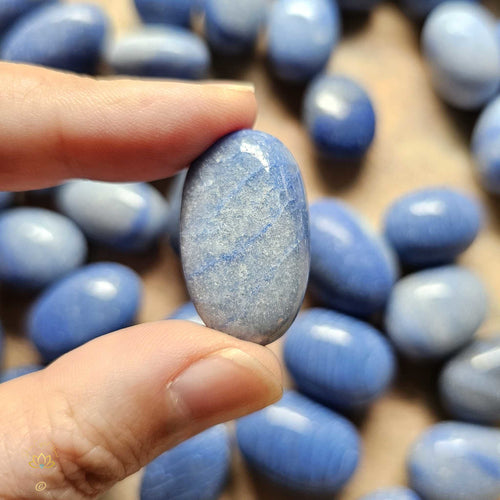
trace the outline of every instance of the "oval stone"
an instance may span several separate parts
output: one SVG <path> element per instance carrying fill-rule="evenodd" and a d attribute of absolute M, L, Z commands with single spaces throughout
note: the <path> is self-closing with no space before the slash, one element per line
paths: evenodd
<path fill-rule="evenodd" d="M 370 494 L 363 496 L 358 500 L 420 500 L 420 497 L 416 493 L 411 490 L 407 488 L 398 487 L 391 488 L 378 490 Z"/>
<path fill-rule="evenodd" d="M 146 183 L 114 183 L 80 180 L 75 180 L 65 184 L 58 189 L 56 195 L 56 202 L 59 210 L 76 222 L 87 236 L 94 241 L 122 251 L 141 251 L 152 245 L 164 233 L 168 211 L 168 206 L 165 200 L 155 188 Z"/>
<path fill-rule="evenodd" d="M 13 25 L 15 21 L 16 21 L 33 9 L 41 6 L 46 3 L 52 2 L 55 0 L 3 0 L 0 3 L 0 38 L 4 35 L 9 27 Z"/>
<path fill-rule="evenodd" d="M 5 191 L 0 191 L 0 209 L 3 209 L 11 205 L 14 199 L 14 193 Z"/>
<path fill-rule="evenodd" d="M 100 262 L 83 267 L 50 287 L 40 296 L 33 306 L 28 319 L 29 336 L 45 361 L 49 362 L 69 351 L 99 336 L 131 325 L 139 308 L 142 294 L 142 285 L 140 277 L 132 270 L 117 263 Z"/>
<path fill-rule="evenodd" d="M 483 110 L 475 127 L 473 132 L 472 145 L 472 150 L 479 179 L 484 189 L 493 194 L 500 195 L 500 95 Z M 499 47 L 500 45 L 500 35 L 499 37 Z"/>
<path fill-rule="evenodd" d="M 115 73 L 120 74 L 147 77 L 175 78 L 180 79 L 200 79 L 206 77 L 210 66 L 210 53 L 204 41 L 194 33 L 186 29 L 178 27 L 156 26 L 144 26 L 113 41 L 109 44 L 105 52 L 105 60 Z"/>
<path fill-rule="evenodd" d="M 431 266 L 450 262 L 469 247 L 475 239 L 482 225 L 482 215 L 480 206 L 476 200 L 458 191 L 443 187 L 420 189 L 409 193 L 396 200 L 388 209 L 385 216 L 385 235 L 387 239 L 397 253 L 401 262 L 406 265 L 421 267 Z"/>
<path fill-rule="evenodd" d="M 365 407 L 383 393 L 392 381 L 395 371 L 395 360 L 392 349 L 387 341 L 377 330 L 367 323 L 330 310 L 317 308 L 301 313 L 285 337 L 284 358 L 286 365 L 298 389 L 318 401 L 338 409 L 360 409 Z"/>
<path fill-rule="evenodd" d="M 197 4 L 197 0 L 134 0 L 136 8 L 140 17 L 145 23 L 152 24 L 158 24 L 177 25 L 185 27 L 189 27 L 192 13 Z"/>
<path fill-rule="evenodd" d="M 418 19 L 422 19 L 426 17 L 431 11 L 439 5 L 450 0 L 399 0 L 405 11 L 413 17 Z M 478 0 L 461 0 L 464 1 L 468 1 L 473 2 Z"/>
<path fill-rule="evenodd" d="M 293 391 L 287 391 L 279 402 L 237 421 L 237 436 L 238 444 L 245 458 L 251 466 L 273 481 L 287 488 L 311 494 L 333 494 L 344 486 L 356 470 L 360 454 L 360 442 L 356 429 L 347 419 Z"/>
<path fill-rule="evenodd" d="M 343 312 L 360 316 L 367 316 L 379 311 L 384 307 L 397 276 L 395 261 L 386 244 L 357 214 L 344 204 L 333 199 L 324 199 L 313 203 L 310 207 L 311 241 L 311 270 L 310 283 L 311 289 L 324 305 Z"/>
<path fill-rule="evenodd" d="M 294 319 L 301 305 L 307 284 L 310 257 L 308 213 L 303 183 L 297 163 L 290 152 L 278 139 L 259 131 L 243 130 L 229 135 L 219 141 L 193 163 L 188 172 L 184 186 L 180 231 L 182 264 L 189 294 L 201 318 L 207 326 L 243 339 L 263 344 L 273 342 L 286 331 Z"/>
<path fill-rule="evenodd" d="M 446 364 L 440 376 L 440 393 L 444 405 L 452 416 L 458 419 L 493 425 L 500 424 L 500 336 L 476 341 L 457 355 Z"/>
<path fill-rule="evenodd" d="M 49 210 L 38 208 L 21 207 L 5 211 L 0 216 L 0 280 L 17 288 L 31 290 L 41 288 L 59 279 L 83 264 L 87 255 L 87 246 L 85 238 L 79 229 L 70 219 Z"/>
<path fill-rule="evenodd" d="M 407 464 L 411 487 L 426 500 L 498 500 L 500 496 L 500 431 L 496 429 L 456 422 L 444 422 L 429 428 L 417 440 L 410 452 Z"/>
<path fill-rule="evenodd" d="M 494 17 L 483 7 L 478 4 L 460 1 L 446 2 L 434 9 L 427 19 L 422 32 L 422 44 L 424 55 L 429 65 L 433 84 L 438 94 L 451 105 L 466 110 L 479 108 L 495 95 L 500 85 L 500 47 L 496 37 Z"/>
<path fill-rule="evenodd" d="M 204 326 L 203 322 L 199 316 L 192 302 L 188 302 L 181 306 L 168 316 L 167 319 L 176 320 L 185 320 L 200 324 L 200 325 Z"/>
<path fill-rule="evenodd" d="M 304 100 L 303 111 L 304 120 L 310 136 L 318 151 L 327 157 L 343 159 L 354 159 L 359 158 L 365 154 L 372 142 L 375 134 L 376 120 L 375 112 L 370 98 L 364 89 L 358 84 L 347 77 L 335 75 L 321 75 L 314 80 L 307 89 Z"/>
<path fill-rule="evenodd" d="M 81 73 L 95 73 L 108 28 L 108 20 L 102 9 L 95 5 L 87 4 L 62 4 L 56 3 L 34 10 L 20 20 L 6 35 L 1 46 L 0 55 L 2 60 L 34 64 Z"/>
<path fill-rule="evenodd" d="M 25 366 L 20 366 L 9 369 L 0 374 L 0 383 L 3 383 L 25 375 L 41 370 L 44 367 L 40 365 L 23 365 Z"/>
<path fill-rule="evenodd" d="M 389 300 L 385 316 L 385 324 L 388 335 L 399 350 L 408 357 L 416 359 L 428 359 L 439 358 L 449 355 L 471 341 L 477 330 L 484 320 L 487 312 L 488 299 L 486 290 L 478 277 L 466 269 L 455 266 L 448 266 L 418 272 L 407 276 L 396 284 Z"/>
<path fill-rule="evenodd" d="M 325 68 L 332 52 L 340 37 L 341 25 L 337 4 L 329 0 L 278 0 L 272 5 L 268 25 L 268 55 L 273 72 L 282 80 L 299 83 L 308 81 Z"/>

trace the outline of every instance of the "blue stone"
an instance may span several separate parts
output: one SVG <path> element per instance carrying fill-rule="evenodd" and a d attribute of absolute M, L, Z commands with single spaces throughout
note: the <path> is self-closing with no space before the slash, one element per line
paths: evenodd
<path fill-rule="evenodd" d="M 427 19 L 422 32 L 422 45 L 424 54 L 429 66 L 434 87 L 437 92 L 446 102 L 460 109 L 476 109 L 483 105 L 495 95 L 500 85 L 500 50 L 495 29 L 495 18 L 483 7 L 474 3 L 459 1 L 446 2 L 434 9 Z"/>
<path fill-rule="evenodd" d="M 418 19 L 424 18 L 435 8 L 439 5 L 450 0 L 400 0 L 405 11 L 412 16 Z M 464 1 L 478 1 L 476 0 L 461 0 Z"/>
<path fill-rule="evenodd" d="M 360 500 L 420 500 L 420 497 L 416 493 L 411 490 L 407 488 L 398 487 L 391 488 L 378 490 L 370 494 L 363 496 Z"/>
<path fill-rule="evenodd" d="M 0 376 L 0 383 L 3 383 L 25 375 L 35 372 L 44 368 L 40 365 L 23 365 L 25 366 L 20 366 L 12 368 L 3 372 Z"/>
<path fill-rule="evenodd" d="M 146 466 L 140 489 L 140 500 L 166 500 L 170 499 L 195 500 L 215 500 L 219 497 L 226 482 L 230 465 L 230 445 L 228 431 L 224 425 L 219 425 L 209 429 L 182 443 L 161 455 Z"/>
<path fill-rule="evenodd" d="M 45 209 L 22 207 L 4 211 L 0 216 L 0 280 L 20 289 L 32 290 L 41 288 L 59 279 L 83 264 L 87 255 L 87 246 L 84 236 L 77 226 L 69 219 L 59 214 Z"/>
<path fill-rule="evenodd" d="M 164 234 L 168 210 L 168 206 L 165 200 L 155 188 L 146 183 L 114 183 L 80 180 L 75 180 L 67 183 L 59 188 L 56 195 L 56 202 L 59 210 L 76 222 L 87 236 L 92 240 L 107 246 L 123 251 L 141 251 L 147 249 Z"/>
<path fill-rule="evenodd" d="M 2 0 L 0 3 L 0 39 L 7 30 L 7 29 L 11 27 L 14 23 L 16 21 L 33 9 L 53 1 L 54 0 Z"/>
<path fill-rule="evenodd" d="M 357 214 L 344 204 L 333 199 L 324 199 L 313 203 L 310 207 L 311 241 L 311 266 L 310 287 L 315 294 L 327 307 L 358 316 L 368 316 L 383 309 L 397 277 L 395 260 L 386 244 Z"/>
<path fill-rule="evenodd" d="M 338 409 L 356 409 L 365 407 L 383 393 L 392 381 L 395 371 L 395 359 L 389 343 L 378 331 L 369 324 L 337 312 L 319 308 L 309 310 L 301 314 L 293 324 L 285 337 L 284 358 L 287 367 L 298 389 L 318 401 Z"/>
<path fill-rule="evenodd" d="M 479 179 L 484 189 L 493 194 L 500 195 L 500 95 L 490 103 L 483 111 L 474 129 L 472 143 L 472 152 L 474 157 Z"/>
<path fill-rule="evenodd" d="M 493 425 L 500 424 L 500 336 L 476 341 L 453 358 L 445 365 L 440 378 L 440 394 L 444 405 L 452 416 L 458 419 Z"/>
<path fill-rule="evenodd" d="M 387 306 L 385 321 L 387 332 L 396 347 L 408 357 L 416 359 L 428 359 L 441 358 L 449 355 L 470 342 L 485 318 L 488 307 L 487 292 L 478 277 L 466 269 L 455 266 L 447 266 L 418 272 L 407 276 L 398 282 L 394 288 Z"/>
<path fill-rule="evenodd" d="M 28 319 L 29 336 L 45 361 L 49 362 L 69 351 L 97 337 L 131 325 L 139 308 L 142 294 L 142 285 L 140 277 L 132 270 L 117 263 L 100 262 L 83 267 L 50 287 L 39 297 L 33 306 Z"/>
<path fill-rule="evenodd" d="M 341 27 L 340 15 L 336 3 L 331 0 L 278 0 L 272 5 L 269 18 L 268 31 L 268 55 L 273 72 L 282 80 L 298 83 L 306 82 L 324 69 L 329 61 L 330 56 L 340 37 Z"/>
<path fill-rule="evenodd" d="M 472 244 L 482 226 L 482 214 L 480 206 L 476 200 L 458 191 L 443 187 L 432 187 L 411 192 L 398 199 L 388 208 L 385 218 L 385 235 L 387 239 L 397 253 L 401 262 L 407 265 L 421 267 L 437 265 L 451 262 Z"/>
<path fill-rule="evenodd" d="M 171 184 L 166 195 L 169 206 L 169 210 L 166 223 L 166 233 L 170 244 L 175 253 L 179 255 L 180 253 L 180 219 L 182 200 L 182 196 L 184 184 L 187 172 L 187 170 L 184 170 L 176 175 Z"/>
<path fill-rule="evenodd" d="M 170 314 L 167 319 L 174 320 L 185 320 L 193 322 L 204 326 L 203 322 L 199 316 L 192 302 L 188 302 L 183 305 Z"/>
<path fill-rule="evenodd" d="M 1 46 L 0 57 L 5 60 L 46 66 L 59 69 L 91 74 L 95 72 L 108 29 L 108 20 L 102 9 L 95 5 L 85 4 L 60 4 L 56 3 L 34 10 L 22 18 L 6 35 Z"/>
<path fill-rule="evenodd" d="M 341 489 L 348 481 L 356 470 L 360 455 L 360 440 L 354 426 L 345 418 L 293 391 L 287 391 L 279 402 L 237 421 L 237 436 L 238 444 L 245 458 L 251 466 L 270 479 L 286 488 L 312 494 L 332 494 Z"/>
<path fill-rule="evenodd" d="M 163 26 L 144 26 L 113 41 L 109 44 L 105 52 L 105 60 L 115 73 L 136 76 L 187 79 L 200 79 L 206 77 L 210 66 L 210 54 L 205 42 L 198 36 L 184 28 Z"/>
<path fill-rule="evenodd" d="M 193 163 L 188 172 L 184 187 L 181 215 L 181 258 L 188 291 L 199 314 L 207 326 L 243 339 L 263 344 L 270 343 L 283 335 L 293 321 L 302 303 L 307 283 L 310 259 L 308 214 L 304 188 L 299 168 L 291 153 L 278 139 L 259 131 L 244 130 L 225 136 Z"/>
<path fill-rule="evenodd" d="M 426 500 L 498 500 L 500 496 L 500 431 L 496 429 L 456 422 L 444 422 L 431 427 L 419 437 L 409 453 L 407 464 L 411 487 Z"/>
<path fill-rule="evenodd" d="M 356 159 L 361 157 L 365 154 L 372 142 L 375 135 L 376 121 L 375 112 L 370 98 L 364 89 L 354 81 L 344 76 L 330 75 L 321 75 L 310 84 L 305 95 L 303 107 L 304 120 L 310 136 L 318 151 L 328 157 L 343 159 Z"/>
<path fill-rule="evenodd" d="M 373 9 L 373 8 L 380 3 L 380 0 L 338 0 L 338 5 L 342 10 L 353 11 L 369 11 Z"/>
<path fill-rule="evenodd" d="M 14 193 L 5 191 L 0 191 L 0 209 L 3 209 L 11 205 L 14 199 Z"/>
<path fill-rule="evenodd" d="M 189 27 L 193 10 L 197 5 L 197 0 L 134 0 L 139 15 L 144 22 L 150 24 L 159 24 L 176 25 L 185 27 Z"/>
<path fill-rule="evenodd" d="M 261 28 L 266 18 L 268 6 L 268 0 L 205 0 L 205 33 L 210 46 L 218 53 L 226 55 L 241 55 L 250 52 L 254 47 Z"/>

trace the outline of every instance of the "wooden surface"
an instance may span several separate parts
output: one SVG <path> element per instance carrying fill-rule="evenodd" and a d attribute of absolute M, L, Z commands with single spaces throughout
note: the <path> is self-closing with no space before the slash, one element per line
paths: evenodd
<path fill-rule="evenodd" d="M 260 109 L 256 128 L 275 135 L 289 147 L 300 165 L 310 201 L 326 195 L 337 196 L 349 203 L 379 228 L 385 207 L 396 197 L 418 187 L 443 184 L 462 189 L 478 196 L 487 208 L 487 226 L 471 249 L 459 261 L 480 275 L 491 293 L 491 316 L 481 330 L 481 336 L 500 330 L 500 201 L 487 197 L 479 188 L 474 178 L 468 143 L 475 116 L 454 111 L 442 104 L 432 91 L 419 51 L 418 30 L 393 4 L 382 4 L 370 17 L 360 21 L 348 20 L 342 41 L 329 64 L 331 71 L 346 73 L 364 84 L 373 97 L 378 117 L 378 129 L 374 145 L 363 163 L 356 167 L 319 162 L 300 122 L 301 91 L 278 84 L 270 78 L 262 54 L 243 67 L 228 66 L 217 61 L 215 76 L 255 82 Z M 363 458 L 357 473 L 338 498 L 342 500 L 354 500 L 376 488 L 405 483 L 405 456 L 409 445 L 424 428 L 442 418 L 435 394 L 437 368 L 401 363 L 398 379 L 393 390 L 374 405 L 367 414 L 356 421 L 363 438 Z M 187 299 L 178 258 L 167 248 L 163 248 L 155 255 L 119 259 L 138 269 L 146 283 L 146 293 L 139 321 L 160 320 Z M 28 300 L 4 295 L 0 313 L 6 319 L 8 335 L 5 367 L 36 360 L 36 354 L 23 337 L 22 316 Z M 291 498 L 247 472 L 240 457 L 235 454 L 231 481 L 222 498 L 239 500 Z M 117 33 L 124 32 L 138 22 L 128 0 L 99 0 L 112 17 Z M 104 498 L 108 500 L 137 500 L 139 473 L 115 486 Z M 94 251 L 93 259 L 118 257 L 103 251 Z M 489 5 L 500 13 L 500 2 L 492 0 Z M 279 354 L 282 343 L 278 341 L 270 347 Z"/>

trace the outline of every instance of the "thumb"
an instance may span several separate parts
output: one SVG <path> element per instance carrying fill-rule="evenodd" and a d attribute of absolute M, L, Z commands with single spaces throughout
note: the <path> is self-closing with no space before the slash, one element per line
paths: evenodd
<path fill-rule="evenodd" d="M 40 480 L 47 484 L 45 492 L 51 498 L 65 499 L 94 498 L 162 453 L 187 438 L 211 426 L 257 410 L 277 400 L 281 395 L 281 377 L 279 364 L 273 354 L 267 349 L 186 321 L 166 321 L 140 325 L 101 337 L 63 356 L 43 370 L 0 385 L 0 426 L 6 430 L 3 441 L 6 452 L 0 455 L 0 498 L 40 498 L 35 486 Z M 50 454 L 55 464 L 47 469 L 28 463 L 41 453 Z"/>

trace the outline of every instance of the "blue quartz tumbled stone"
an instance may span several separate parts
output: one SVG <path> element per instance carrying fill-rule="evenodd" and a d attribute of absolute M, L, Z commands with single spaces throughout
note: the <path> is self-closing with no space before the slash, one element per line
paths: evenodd
<path fill-rule="evenodd" d="M 451 105 L 461 109 L 475 109 L 484 104 L 496 94 L 500 85 L 500 49 L 495 30 L 495 21 L 492 15 L 483 7 L 477 4 L 463 1 L 453 1 L 444 3 L 432 11 L 425 23 L 422 34 L 422 44 L 425 57 L 429 65 L 433 84 L 438 94 Z"/>
<path fill-rule="evenodd" d="M 98 64 L 108 28 L 108 20 L 102 9 L 95 5 L 82 3 L 68 4 L 60 4 L 56 3 L 34 10 L 20 20 L 8 33 L 3 40 L 0 52 L 0 57 L 5 60 L 40 65 L 82 73 L 94 73 Z"/>
<path fill-rule="evenodd" d="M 407 488 L 399 487 L 393 487 L 395 488 L 390 488 L 378 490 L 370 494 L 366 495 L 358 500 L 420 500 L 420 497 L 416 493 L 411 490 Z"/>
<path fill-rule="evenodd" d="M 342 488 L 355 472 L 360 457 L 360 442 L 356 429 L 348 420 L 328 409 L 293 391 L 287 391 L 279 402 L 237 421 L 237 438 L 239 447 L 249 464 L 270 479 L 289 489 L 298 490 L 306 493 L 331 494 Z"/>
<path fill-rule="evenodd" d="M 328 75 L 321 75 L 310 84 L 305 95 L 303 109 L 303 115 L 310 136 L 319 152 L 328 157 L 344 159 L 354 159 L 359 158 L 365 154 L 372 142 L 375 134 L 376 120 L 375 112 L 370 98 L 364 89 L 354 81 L 344 76 Z"/>
<path fill-rule="evenodd" d="M 140 489 L 140 500 L 172 500 L 176 499 L 189 500 L 215 500 L 219 497 L 227 479 L 230 463 L 230 451 L 228 431 L 224 425 L 217 425 L 193 437 L 161 455 L 146 466 Z"/>
<path fill-rule="evenodd" d="M 372 9 L 381 2 L 378 0 L 338 0 L 338 4 L 342 10 L 353 11 L 368 11 Z"/>
<path fill-rule="evenodd" d="M 400 0 L 406 12 L 415 18 L 420 19 L 425 18 L 434 8 L 443 3 L 450 0 Z M 472 2 L 478 0 L 461 0 L 464 1 L 468 1 Z"/>
<path fill-rule="evenodd" d="M 340 16 L 336 2 L 332 0 L 278 0 L 271 6 L 268 29 L 268 54 L 271 66 L 275 74 L 282 80 L 300 83 L 306 82 L 324 69 L 340 36 Z"/>
<path fill-rule="evenodd" d="M 170 314 L 167 319 L 175 320 L 185 320 L 194 322 L 199 324 L 204 325 L 203 321 L 202 321 L 197 312 L 192 302 L 188 302 L 183 305 Z"/>
<path fill-rule="evenodd" d="M 205 42 L 197 35 L 186 29 L 178 27 L 158 26 L 144 26 L 113 41 L 109 44 L 105 52 L 105 60 L 115 73 L 136 76 L 187 79 L 201 79 L 207 75 L 210 65 L 210 54 Z"/>
<path fill-rule="evenodd" d="M 311 309 L 299 315 L 285 337 L 284 354 L 285 363 L 298 389 L 318 401 L 338 409 L 355 409 L 365 407 L 383 393 L 392 381 L 395 370 L 395 359 L 388 341 L 374 328 L 369 324 L 337 312 L 325 309 Z"/>
<path fill-rule="evenodd" d="M 14 193 L 5 191 L 0 191 L 0 209 L 3 209 L 11 205 L 13 201 L 14 197 Z"/>
<path fill-rule="evenodd" d="M 17 20 L 34 8 L 41 6 L 55 0 L 2 0 L 0 3 L 0 38 L 4 35 L 7 29 Z"/>
<path fill-rule="evenodd" d="M 29 335 L 44 360 L 48 362 L 81 345 L 99 336 L 131 325 L 139 308 L 142 294 L 142 285 L 140 277 L 129 268 L 117 263 L 102 262 L 89 265 L 76 271 L 50 287 L 37 299 L 29 315 L 28 324 Z"/>
<path fill-rule="evenodd" d="M 418 359 L 428 359 L 439 358 L 449 355 L 471 341 L 477 330 L 484 320 L 488 309 L 488 299 L 486 291 L 479 278 L 466 269 L 455 266 L 447 266 L 423 271 L 406 276 L 395 285 L 387 306 L 385 321 L 387 332 L 396 347 L 408 357 Z"/>
<path fill-rule="evenodd" d="M 408 457 L 407 464 L 411 487 L 426 500 L 498 500 L 500 496 L 500 430 L 481 426 L 456 422 L 442 422 L 428 429 L 419 437 L 413 446 Z"/>
<path fill-rule="evenodd" d="M 34 290 L 45 286 L 55 281 L 83 264 L 87 255 L 87 246 L 84 236 L 77 226 L 69 219 L 57 213 L 45 209 L 22 207 L 4 211 L 0 216 L 0 280 L 20 289 Z"/>
<path fill-rule="evenodd" d="M 495 425 L 500 423 L 500 336 L 476 341 L 453 358 L 445 365 L 440 378 L 440 388 L 441 398 L 445 406 L 451 415 L 457 419 Z"/>
<path fill-rule="evenodd" d="M 41 365 L 23 365 L 25 366 L 20 366 L 7 370 L 0 374 L 0 383 L 3 383 L 9 381 L 27 374 L 35 372 L 43 368 Z"/>
<path fill-rule="evenodd" d="M 475 239 L 482 225 L 482 216 L 481 209 L 477 201 L 458 191 L 443 187 L 423 189 L 408 193 L 395 201 L 387 210 L 385 218 L 385 235 L 387 239 L 397 253 L 401 262 L 407 265 L 421 267 L 437 265 L 451 262 L 461 253 L 469 247 Z"/>
<path fill-rule="evenodd" d="M 75 180 L 67 183 L 59 188 L 56 195 L 56 202 L 59 210 L 76 222 L 87 236 L 92 240 L 122 251 L 140 251 L 146 249 L 162 235 L 165 229 L 168 207 L 166 201 L 156 189 L 147 183 L 115 183 L 81 180 Z"/>
<path fill-rule="evenodd" d="M 378 235 L 346 205 L 333 199 L 323 199 L 314 203 L 310 207 L 311 241 L 311 269 L 310 284 L 313 291 L 323 304 L 346 313 L 361 316 L 366 316 L 379 311 L 383 308 L 388 298 L 397 276 L 395 261 L 386 244 Z"/>
<path fill-rule="evenodd" d="M 303 183 L 297 163 L 290 152 L 278 139 L 259 131 L 244 130 L 225 136 L 193 163 L 188 172 L 184 187 L 181 215 L 181 258 L 188 291 L 199 314 L 207 326 L 243 339 L 263 344 L 276 340 L 286 331 L 294 319 L 301 305 L 307 284 L 310 257 L 308 213 Z"/>
<path fill-rule="evenodd" d="M 192 13 L 198 2 L 197 0 L 134 0 L 138 12 L 141 18 L 145 23 L 152 24 L 160 24 L 177 25 L 185 27 L 189 27 Z"/>
<path fill-rule="evenodd" d="M 492 101 L 483 111 L 474 129 L 472 141 L 472 151 L 475 161 L 479 179 L 484 189 L 493 194 L 500 195 L 500 96 Z M 500 36 L 499 38 L 499 47 L 500 45 Z"/>

